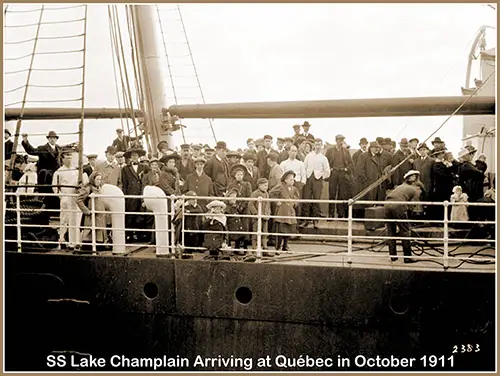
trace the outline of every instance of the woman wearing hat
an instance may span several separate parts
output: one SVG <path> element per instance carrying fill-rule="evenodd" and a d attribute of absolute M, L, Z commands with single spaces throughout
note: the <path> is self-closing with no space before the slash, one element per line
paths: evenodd
<path fill-rule="evenodd" d="M 162 180 L 165 180 L 162 183 L 164 188 L 167 195 L 175 195 L 180 194 L 180 177 L 176 166 L 179 160 L 180 160 L 180 156 L 175 152 L 170 152 L 162 157 L 160 160 L 164 165 L 161 171 L 165 173 L 162 176 Z"/>
<path fill-rule="evenodd" d="M 292 200 L 296 200 L 293 202 L 283 202 L 279 201 L 276 203 L 275 216 L 280 217 L 290 217 L 288 218 L 274 218 L 274 221 L 277 233 L 287 234 L 296 233 L 295 225 L 297 224 L 295 208 L 298 205 L 299 195 L 298 189 L 294 186 L 295 178 L 295 173 L 291 170 L 284 173 L 281 179 L 281 183 L 273 188 L 269 193 L 270 198 Z M 276 235 L 275 249 L 279 250 L 282 243 L 282 251 L 288 251 L 288 240 L 291 235 L 284 235 L 282 236 Z M 271 232 L 275 232 L 272 229 Z"/>
<path fill-rule="evenodd" d="M 404 183 L 398 186 L 387 195 L 386 202 L 384 206 L 385 218 L 393 220 L 386 222 L 387 235 L 390 237 L 410 237 L 410 227 L 409 222 L 401 221 L 393 221 L 396 220 L 407 220 L 409 217 L 407 212 L 411 209 L 408 204 L 397 204 L 392 202 L 404 201 L 407 202 L 412 201 L 419 202 L 420 192 L 417 186 L 418 178 L 421 172 L 414 170 L 409 170 L 404 176 Z M 410 240 L 402 240 L 403 252 L 405 257 L 404 262 L 409 264 L 417 260 L 411 259 L 412 253 Z M 389 254 L 392 256 L 391 261 L 397 261 L 396 241 L 393 239 L 387 240 L 389 247 Z M 396 231 L 399 227 L 399 233 Z"/>

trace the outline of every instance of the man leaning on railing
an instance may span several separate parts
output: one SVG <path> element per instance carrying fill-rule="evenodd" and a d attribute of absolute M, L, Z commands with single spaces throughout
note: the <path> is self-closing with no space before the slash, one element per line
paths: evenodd
<path fill-rule="evenodd" d="M 402 221 L 394 221 L 386 222 L 387 234 L 388 237 L 397 237 L 397 227 L 399 227 L 399 237 L 410 237 L 410 228 L 408 218 L 409 205 L 393 203 L 391 202 L 399 202 L 418 201 L 420 195 L 420 191 L 416 185 L 420 172 L 415 170 L 409 170 L 404 176 L 404 183 L 398 186 L 387 195 L 385 206 L 385 219 L 396 220 L 404 220 Z M 404 262 L 408 263 L 417 262 L 411 258 L 412 253 L 410 239 L 402 240 L 403 252 L 405 257 Z M 388 239 L 389 252 L 391 256 L 391 261 L 397 261 L 396 240 Z"/>

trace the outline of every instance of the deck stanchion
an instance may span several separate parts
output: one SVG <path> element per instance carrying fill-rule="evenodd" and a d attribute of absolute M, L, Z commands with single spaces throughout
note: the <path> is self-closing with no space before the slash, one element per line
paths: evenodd
<path fill-rule="evenodd" d="M 257 224 L 257 257 L 259 260 L 262 256 L 262 197 L 258 196 L 258 203 Z"/>
<path fill-rule="evenodd" d="M 16 205 L 17 229 L 17 252 L 22 252 L 22 242 L 21 223 L 21 215 L 20 208 L 21 210 L 20 201 L 20 193 L 17 189 L 16 192 Z"/>
<path fill-rule="evenodd" d="M 92 246 L 92 252 L 94 255 L 97 254 L 96 239 L 96 228 L 95 207 L 95 197 L 92 193 L 90 196 L 92 208 L 91 206 L 91 226 Z"/>
<path fill-rule="evenodd" d="M 349 198 L 348 203 L 348 253 L 348 257 L 347 261 L 350 265 L 352 262 L 352 258 L 351 260 L 352 252 L 352 240 L 353 240 L 352 236 L 353 228 L 352 230 L 353 210 L 353 200 Z"/>
<path fill-rule="evenodd" d="M 175 227 L 173 223 L 174 222 L 175 210 L 175 196 L 172 196 L 170 203 L 169 213 L 170 215 L 170 228 L 169 230 L 171 239 L 169 252 L 177 256 L 178 256 L 176 249 L 175 234 Z"/>
<path fill-rule="evenodd" d="M 444 269 L 447 269 L 449 265 L 448 266 L 449 256 L 449 232 L 448 234 L 449 224 L 448 211 L 449 203 L 448 201 L 444 201 L 443 205 L 444 209 L 443 232 L 443 239 L 444 243 L 443 248 L 444 248 L 443 257 L 443 265 Z"/>
<path fill-rule="evenodd" d="M 185 250 L 185 198 L 184 194 L 181 198 L 181 211 L 182 209 L 181 218 L 181 243 L 182 251 L 184 254 Z"/>

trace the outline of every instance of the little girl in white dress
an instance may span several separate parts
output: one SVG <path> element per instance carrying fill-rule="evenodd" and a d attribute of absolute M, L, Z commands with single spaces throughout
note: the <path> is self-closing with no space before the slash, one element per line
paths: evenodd
<path fill-rule="evenodd" d="M 467 205 L 453 205 L 451 211 L 451 221 L 468 221 L 469 219 Z M 463 193 L 461 186 L 455 186 L 452 191 L 454 192 L 451 196 L 451 203 L 468 202 L 468 195 L 465 193 Z"/>

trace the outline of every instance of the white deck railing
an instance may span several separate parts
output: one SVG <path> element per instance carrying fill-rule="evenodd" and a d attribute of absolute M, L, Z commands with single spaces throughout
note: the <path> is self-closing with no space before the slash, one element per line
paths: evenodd
<path fill-rule="evenodd" d="M 417 259 L 441 259 L 444 270 L 448 268 L 450 259 L 482 262 L 485 258 L 450 256 L 449 249 L 450 243 L 491 244 L 496 244 L 496 240 L 488 239 L 474 239 L 450 238 L 449 234 L 450 224 L 466 224 L 495 225 L 496 221 L 452 221 L 449 217 L 449 208 L 453 206 L 484 207 L 496 207 L 496 203 L 451 203 L 447 201 L 443 202 L 399 202 L 391 201 L 391 204 L 433 206 L 443 206 L 443 220 L 411 219 L 405 220 L 395 219 L 353 218 L 353 200 L 295 200 L 256 198 L 240 198 L 236 201 L 257 201 L 257 215 L 243 214 L 233 215 L 225 214 L 227 218 L 235 217 L 253 219 L 257 219 L 257 228 L 247 231 L 234 232 L 226 231 L 225 235 L 243 235 L 256 237 L 256 249 L 244 249 L 245 252 L 255 252 L 257 259 L 263 259 L 263 236 L 282 236 L 306 238 L 319 238 L 323 240 L 347 241 L 347 251 L 343 253 L 335 253 L 346 256 L 347 263 L 351 263 L 354 249 L 353 241 L 378 240 L 382 242 L 389 240 L 404 240 L 442 242 L 443 246 L 442 255 L 410 256 Z M 158 196 L 147 199 L 169 200 L 168 212 L 123 212 L 119 214 L 138 215 L 162 215 L 167 216 L 169 225 L 179 209 L 182 214 L 180 238 L 176 240 L 174 225 L 167 228 L 141 229 L 113 227 L 118 230 L 163 233 L 170 233 L 165 244 L 156 244 L 157 256 L 177 254 L 185 249 L 185 233 L 222 233 L 217 231 L 195 230 L 185 229 L 185 220 L 187 216 L 204 216 L 208 213 L 198 214 L 185 212 L 185 203 L 194 197 L 180 196 Z M 407 222 L 415 224 L 442 224 L 443 234 L 441 238 L 432 237 L 426 238 L 417 236 L 403 237 L 392 237 L 375 234 L 353 235 L 353 223 L 370 222 Z M 271 216 L 264 218 L 262 210 L 263 202 L 297 202 L 302 205 L 306 203 L 329 204 L 348 204 L 348 218 L 341 218 L 308 217 L 294 216 Z M 297 220 L 347 222 L 347 234 L 343 235 L 332 234 L 282 233 L 273 232 L 272 229 L 263 232 L 262 219 L 293 219 Z M 17 227 L 17 239 L 6 239 L 5 242 L 17 243 L 17 251 L 22 252 L 22 243 L 29 243 L 61 245 L 60 241 L 30 241 L 22 238 L 22 228 L 36 228 L 53 227 L 55 225 L 23 224 L 21 220 L 23 212 L 43 211 L 40 209 L 22 209 L 22 202 L 24 198 L 40 196 L 76 197 L 76 194 L 58 194 L 20 193 L 6 192 L 6 199 L 15 199 L 15 208 L 5 208 L 5 211 L 16 212 L 16 224 L 5 224 L 6 227 Z M 118 212 L 95 211 L 95 200 L 105 197 L 118 199 L 131 198 L 144 198 L 144 196 L 114 196 L 90 195 L 91 204 L 91 227 L 72 226 L 64 226 L 68 228 L 90 229 L 91 233 L 91 245 L 94 255 L 97 250 L 97 244 L 96 230 L 109 231 L 109 227 L 96 227 L 96 214 L 110 214 Z M 207 201 L 214 200 L 227 201 L 232 199 L 227 197 L 207 197 L 197 196 L 193 199 Z M 327 253 L 310 251 L 304 252 L 294 251 L 288 253 L 299 255 L 323 255 Z M 385 202 L 375 201 L 356 201 L 355 204 L 372 205 L 381 205 Z M 382 255 L 356 254 L 357 257 L 374 257 L 389 258 L 389 253 Z M 124 247 L 131 244 L 112 243 L 113 247 L 118 246 Z M 42 209 L 46 212 L 60 212 L 60 210 Z M 191 250 L 204 250 L 204 247 L 192 247 Z M 227 247 L 222 252 L 234 251 L 235 249 Z M 68 211 L 68 213 L 83 213 L 79 210 Z M 179 202 L 176 210 L 174 201 Z M 141 244 L 133 243 L 134 246 L 141 246 Z M 142 244 L 146 247 L 152 244 Z M 89 243 L 80 242 L 80 245 Z"/>

